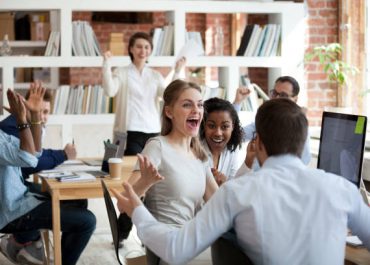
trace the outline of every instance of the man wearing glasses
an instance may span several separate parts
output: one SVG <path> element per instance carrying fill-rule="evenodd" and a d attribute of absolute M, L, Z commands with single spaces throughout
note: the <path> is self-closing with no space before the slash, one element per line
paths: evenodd
<path fill-rule="evenodd" d="M 299 83 L 293 77 L 289 76 L 282 76 L 277 78 L 273 89 L 269 91 L 270 99 L 281 98 L 287 98 L 291 100 L 296 103 L 298 99 L 298 95 L 300 91 Z M 248 144 L 246 159 L 241 168 L 236 175 L 238 176 L 247 171 L 251 168 L 255 170 L 259 169 L 260 167 L 256 159 L 255 158 L 255 154 L 253 146 L 253 141 L 254 139 L 253 134 L 256 130 L 254 121 L 253 123 L 247 125 L 243 127 L 244 135 L 243 139 L 245 142 L 250 141 L 249 146 Z M 249 95 L 249 89 L 244 87 L 237 88 L 237 90 L 234 102 L 235 109 L 239 112 L 242 101 L 246 99 Z M 308 165 L 311 159 L 310 149 L 309 144 L 309 133 L 305 142 L 304 148 L 301 155 L 301 159 L 304 164 Z"/>

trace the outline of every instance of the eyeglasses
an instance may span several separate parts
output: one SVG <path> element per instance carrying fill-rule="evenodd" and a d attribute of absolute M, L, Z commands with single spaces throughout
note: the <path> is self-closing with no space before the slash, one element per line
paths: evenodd
<path fill-rule="evenodd" d="M 289 98 L 294 96 L 292 95 L 288 95 L 288 94 L 284 92 L 280 92 L 280 93 L 275 90 L 277 89 L 273 89 L 269 91 L 270 97 L 273 98 L 281 97 L 282 98 Z"/>

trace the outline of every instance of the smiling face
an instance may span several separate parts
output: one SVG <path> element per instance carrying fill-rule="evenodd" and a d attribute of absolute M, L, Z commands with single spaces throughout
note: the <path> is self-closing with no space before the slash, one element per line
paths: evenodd
<path fill-rule="evenodd" d="M 152 51 L 150 43 L 145 39 L 141 38 L 137 38 L 139 39 L 136 39 L 132 47 L 130 47 L 130 53 L 132 54 L 134 63 L 146 62 Z"/>
<path fill-rule="evenodd" d="M 203 102 L 202 97 L 200 93 L 197 89 L 192 88 L 188 88 L 181 93 L 179 97 L 172 106 L 166 106 L 165 108 L 166 116 L 171 120 L 172 126 L 172 131 L 180 134 L 187 137 L 194 137 L 198 135 L 200 125 L 203 115 Z"/>
<path fill-rule="evenodd" d="M 232 119 L 228 111 L 214 111 L 216 112 L 209 113 L 206 122 L 205 120 L 204 132 L 205 138 L 208 145 L 212 153 L 213 152 L 222 152 L 226 146 L 230 139 L 232 134 L 233 128 L 233 124 Z"/>

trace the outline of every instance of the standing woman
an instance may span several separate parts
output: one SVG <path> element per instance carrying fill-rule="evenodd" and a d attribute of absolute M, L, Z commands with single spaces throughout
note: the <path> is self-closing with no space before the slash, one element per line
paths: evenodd
<path fill-rule="evenodd" d="M 146 156 L 164 179 L 154 185 L 146 192 L 145 203 L 148 209 L 158 221 L 177 227 L 192 219 L 200 208 L 203 202 L 208 200 L 217 189 L 217 185 L 210 170 L 207 160 L 207 155 L 202 147 L 198 137 L 199 128 L 203 117 L 203 104 L 202 97 L 199 86 L 193 83 L 180 80 L 175 80 L 168 86 L 164 92 L 164 106 L 162 112 L 162 124 L 161 135 L 153 138 L 148 141 L 142 153 Z M 147 248 L 147 260 L 149 265 L 156 264 L 166 264 Z M 130 183 L 134 183 L 140 177 L 139 165 L 133 173 L 129 181 Z"/>
<path fill-rule="evenodd" d="M 127 144 L 125 152 L 126 155 L 135 155 L 141 152 L 145 144 L 148 139 L 159 134 L 160 130 L 159 106 L 158 101 L 162 96 L 165 86 L 164 79 L 160 73 L 148 67 L 146 64 L 153 48 L 151 37 L 146 33 L 142 32 L 138 32 L 131 36 L 128 46 L 128 52 L 132 63 L 126 67 L 115 68 L 112 73 L 110 62 L 111 52 L 109 51 L 104 54 L 103 76 L 103 88 L 106 95 L 110 97 L 116 96 L 116 110 L 114 126 L 114 140 L 121 133 L 127 133 Z M 183 58 L 176 63 L 174 78 L 175 79 L 185 63 L 185 59 Z"/>
<path fill-rule="evenodd" d="M 151 37 L 146 33 L 142 32 L 137 32 L 129 38 L 128 51 L 132 63 L 125 67 L 115 68 L 112 73 L 110 62 L 111 52 L 109 51 L 104 54 L 103 76 L 103 88 L 106 95 L 110 97 L 116 96 L 116 110 L 113 134 L 115 143 L 118 135 L 127 133 L 127 143 L 125 151 L 125 155 L 135 155 L 143 150 L 145 144 L 148 139 L 159 134 L 160 130 L 160 120 L 159 99 L 162 97 L 165 86 L 164 78 L 159 72 L 152 69 L 146 65 L 153 48 Z M 132 227 L 131 219 L 125 214 L 120 214 L 118 221 L 121 228 L 119 238 L 121 242 L 128 237 Z M 185 64 L 185 58 L 181 58 L 176 64 L 173 78 L 175 79 L 182 68 Z"/>
<path fill-rule="evenodd" d="M 200 137 L 205 148 L 208 154 L 210 167 L 218 185 L 219 185 L 228 180 L 234 178 L 235 175 L 240 166 L 238 155 L 238 148 L 241 148 L 243 137 L 243 132 L 238 115 L 233 105 L 229 101 L 215 97 L 209 99 L 204 102 L 204 118 L 200 128 Z"/>

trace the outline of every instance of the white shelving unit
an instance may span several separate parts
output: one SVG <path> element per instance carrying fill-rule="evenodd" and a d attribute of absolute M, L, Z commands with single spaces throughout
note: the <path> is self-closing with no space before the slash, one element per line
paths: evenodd
<path fill-rule="evenodd" d="M 302 64 L 304 48 L 303 31 L 304 16 L 303 4 L 290 2 L 212 1 L 158 0 L 138 0 L 134 1 L 120 0 L 88 0 L 79 1 L 69 0 L 59 1 L 41 0 L 37 1 L 17 0 L 3 0 L 0 6 L 0 11 L 51 11 L 52 16 L 51 29 L 61 31 L 61 55 L 57 57 L 19 57 L 15 56 L 7 57 L 0 57 L 0 68 L 2 72 L 3 88 L 14 87 L 13 70 L 18 67 L 101 67 L 103 61 L 103 57 L 78 57 L 72 56 L 72 12 L 79 11 L 140 12 L 149 12 L 164 11 L 168 21 L 174 23 L 174 56 L 158 57 L 151 57 L 148 65 L 160 67 L 172 67 L 176 58 L 176 55 L 184 45 L 186 29 L 186 13 L 215 13 L 230 14 L 237 13 L 260 14 L 267 14 L 269 18 L 269 23 L 280 24 L 282 29 L 281 34 L 281 57 L 247 57 L 225 56 L 204 56 L 187 59 L 187 66 L 194 67 L 219 67 L 221 79 L 220 84 L 227 89 L 227 96 L 231 101 L 235 95 L 235 89 L 239 86 L 240 67 L 264 67 L 269 69 L 269 88 L 279 75 L 293 75 L 302 85 L 303 73 Z M 87 119 L 86 115 L 65 115 L 63 119 L 51 118 L 51 124 L 68 124 L 79 123 Z M 93 119 L 89 119 L 90 124 L 106 124 L 107 119 L 113 123 L 112 115 L 95 115 Z M 128 57 L 117 56 L 112 59 L 113 66 L 125 66 L 130 62 Z M 63 130 L 63 139 L 67 140 L 73 136 L 71 131 Z M 5 89 L 3 89 L 3 100 L 6 105 Z"/>

